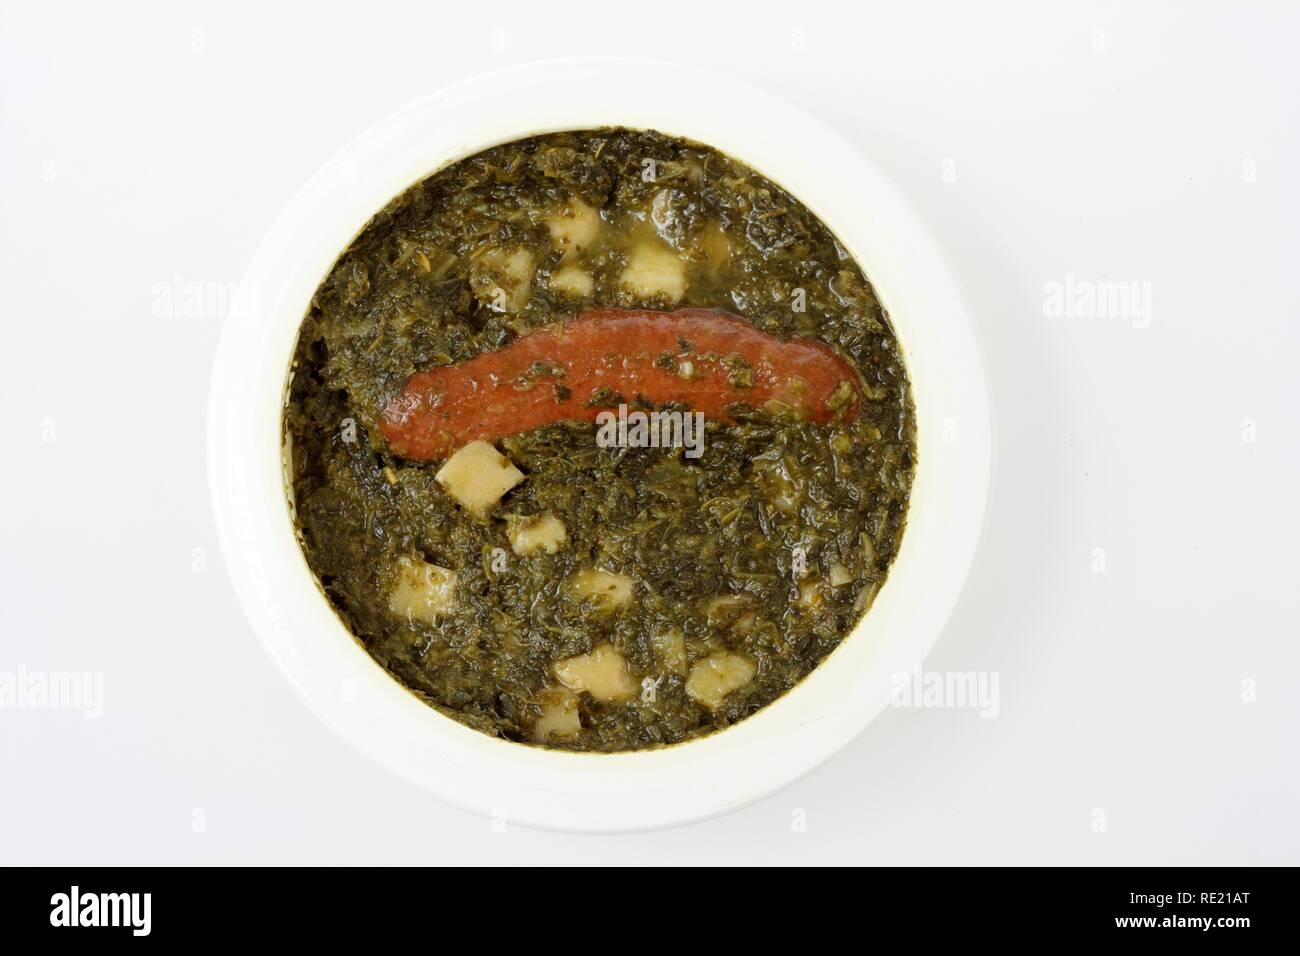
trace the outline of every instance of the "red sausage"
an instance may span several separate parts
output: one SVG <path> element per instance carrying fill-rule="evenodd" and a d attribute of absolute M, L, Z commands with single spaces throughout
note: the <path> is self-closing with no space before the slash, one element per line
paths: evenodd
<path fill-rule="evenodd" d="M 527 334 L 499 350 L 482 354 L 456 365 L 433 368 L 413 374 L 384 410 L 380 429 L 395 454 L 411 459 L 436 460 L 476 438 L 490 440 L 564 420 L 595 421 L 600 411 L 640 398 L 658 406 L 674 401 L 722 422 L 732 422 L 728 410 L 737 402 L 759 410 L 770 402 L 782 403 L 803 419 L 819 422 L 856 417 L 861 401 L 860 381 L 851 366 L 825 343 L 800 336 L 781 341 L 733 315 L 710 309 L 685 309 L 673 312 L 593 308 L 574 319 Z"/>

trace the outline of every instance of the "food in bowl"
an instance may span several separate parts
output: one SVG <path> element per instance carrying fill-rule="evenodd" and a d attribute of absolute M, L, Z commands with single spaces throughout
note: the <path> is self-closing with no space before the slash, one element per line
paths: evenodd
<path fill-rule="evenodd" d="M 581 751 L 614 752 L 680 743 L 734 724 L 780 697 L 826 658 L 869 609 L 903 536 L 916 455 L 914 415 L 906 369 L 890 321 L 863 272 L 812 211 L 743 163 L 702 144 L 650 131 L 608 128 L 541 135 L 496 146 L 449 166 L 413 186 L 377 214 L 343 253 L 316 292 L 299 333 L 284 420 L 291 498 L 303 555 L 342 620 L 375 660 L 430 706 L 480 731 L 514 741 Z"/>

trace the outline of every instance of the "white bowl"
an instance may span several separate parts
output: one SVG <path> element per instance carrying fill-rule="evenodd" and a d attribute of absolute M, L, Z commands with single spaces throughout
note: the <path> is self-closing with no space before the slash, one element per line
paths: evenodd
<path fill-rule="evenodd" d="M 989 468 L 989 425 L 984 380 L 965 305 L 937 246 L 892 184 L 855 148 L 819 121 L 770 94 L 723 76 L 660 63 L 604 58 L 542 62 L 482 76 L 427 95 L 365 132 L 326 164 L 293 199 L 254 255 L 223 332 L 214 367 L 209 408 L 209 476 L 217 529 L 235 589 L 252 625 L 291 684 L 329 725 L 366 755 L 441 798 L 475 812 L 541 828 L 606 832 L 674 826 L 728 811 L 788 784 L 843 746 L 889 704 L 892 676 L 918 668 L 940 633 L 959 595 L 974 553 L 984 512 Z M 390 677 L 351 636 L 322 595 L 295 540 L 282 474 L 281 415 L 294 340 L 313 292 L 347 244 L 379 209 L 413 183 L 481 149 L 537 133 L 615 125 L 652 129 L 701 141 L 741 160 L 788 190 L 823 219 L 862 266 L 890 314 L 904 350 L 916 403 L 918 460 L 907 527 L 895 564 L 866 618 L 810 676 L 769 706 L 723 732 L 664 749 L 610 755 L 551 751 L 490 738 L 432 710 Z"/>

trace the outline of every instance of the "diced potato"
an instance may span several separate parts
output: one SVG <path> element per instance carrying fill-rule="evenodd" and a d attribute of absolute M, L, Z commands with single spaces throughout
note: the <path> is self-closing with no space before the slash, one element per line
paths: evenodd
<path fill-rule="evenodd" d="M 746 596 L 735 594 L 727 594 L 717 596 L 709 600 L 704 608 L 707 621 L 711 628 L 728 628 L 735 624 L 745 612 L 749 605 L 749 601 Z"/>
<path fill-rule="evenodd" d="M 546 223 L 553 242 L 561 249 L 565 260 L 572 259 L 590 246 L 596 238 L 602 226 L 602 221 L 598 210 L 575 197 L 562 209 L 546 218 Z"/>
<path fill-rule="evenodd" d="M 591 274 L 578 266 L 564 266 L 552 273 L 549 282 L 550 290 L 562 296 L 577 298 L 590 296 L 594 288 L 594 280 Z"/>
<path fill-rule="evenodd" d="M 613 610 L 627 605 L 632 602 L 633 588 L 633 580 L 628 576 L 598 569 L 584 569 L 571 576 L 568 582 L 569 593 L 579 600 L 593 600 L 607 610 Z"/>
<path fill-rule="evenodd" d="M 457 575 L 451 570 L 413 558 L 401 558 L 397 565 L 395 583 L 389 597 L 389 607 L 395 614 L 426 623 L 434 623 L 438 617 L 451 611 L 455 605 Z"/>
<path fill-rule="evenodd" d="M 651 642 L 663 666 L 676 673 L 685 674 L 689 664 L 684 637 L 680 628 L 672 628 L 651 636 Z"/>
<path fill-rule="evenodd" d="M 691 698 L 711 710 L 717 709 L 723 703 L 726 696 L 750 681 L 756 673 L 756 666 L 753 661 L 741 655 L 727 651 L 718 651 L 698 662 L 692 667 L 686 682 L 686 691 Z"/>
<path fill-rule="evenodd" d="M 477 258 L 474 265 L 473 288 L 476 296 L 487 306 L 500 311 L 517 312 L 525 306 L 531 294 L 531 283 L 535 267 L 534 257 L 530 251 L 524 248 L 510 249 L 491 249 Z"/>
<path fill-rule="evenodd" d="M 782 512 L 792 514 L 798 511 L 802 494 L 801 484 L 794 479 L 783 461 L 779 460 L 764 460 L 756 466 L 755 472 L 773 504 Z"/>
<path fill-rule="evenodd" d="M 731 254 L 730 243 L 722 229 L 721 224 L 715 221 L 707 227 L 702 238 L 701 244 L 706 257 L 710 273 L 715 275 L 729 262 Z"/>
<path fill-rule="evenodd" d="M 822 603 L 822 598 L 818 578 L 809 578 L 800 584 L 798 604 L 804 611 L 813 612 L 820 608 Z"/>
<path fill-rule="evenodd" d="M 630 673 L 625 658 L 609 643 L 597 647 L 590 653 L 569 658 L 555 663 L 555 672 L 560 682 L 573 691 L 590 693 L 596 699 L 606 702 L 626 701 L 636 695 L 638 686 Z"/>
<path fill-rule="evenodd" d="M 831 586 L 837 588 L 851 583 L 854 579 L 852 572 L 846 566 L 839 562 L 833 562 L 830 567 L 829 582 Z"/>
<path fill-rule="evenodd" d="M 855 600 L 854 608 L 860 613 L 864 612 L 872 605 L 880 588 L 880 582 L 872 582 L 865 586 Z"/>
<path fill-rule="evenodd" d="M 686 286 L 685 263 L 669 246 L 657 241 L 647 240 L 636 245 L 629 251 L 626 265 L 620 276 L 620 284 L 634 295 L 642 299 L 667 299 L 670 304 L 675 303 L 683 296 Z"/>
<path fill-rule="evenodd" d="M 581 724 L 577 697 L 564 689 L 553 689 L 543 693 L 540 700 L 541 714 L 534 723 L 532 730 L 533 739 L 538 742 L 543 742 L 549 737 L 565 738 L 573 736 L 581 730 Z"/>
<path fill-rule="evenodd" d="M 453 454 L 437 472 L 435 479 L 446 491 L 471 513 L 481 516 L 498 503 L 503 495 L 524 480 L 525 475 L 520 471 L 489 442 L 478 440 L 464 446 Z"/>
<path fill-rule="evenodd" d="M 515 553 L 522 556 L 541 551 L 551 554 L 555 553 L 567 544 L 566 527 L 561 520 L 548 514 L 527 517 L 512 515 L 507 517 L 507 536 Z"/>

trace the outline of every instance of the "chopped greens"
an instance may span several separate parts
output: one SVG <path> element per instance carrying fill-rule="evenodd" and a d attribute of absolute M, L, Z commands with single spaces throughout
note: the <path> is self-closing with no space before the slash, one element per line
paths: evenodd
<path fill-rule="evenodd" d="M 376 661 L 432 707 L 489 735 L 561 748 L 610 752 L 679 743 L 733 724 L 775 700 L 819 664 L 866 613 L 890 566 L 904 529 L 915 458 L 914 415 L 907 375 L 888 317 L 863 273 L 811 211 L 750 168 L 706 146 L 653 132 L 611 128 L 544 135 L 491 148 L 415 184 L 380 212 L 342 255 L 316 292 L 300 333 L 285 419 L 297 526 L 306 559 L 341 618 Z M 448 461 L 410 461 L 391 452 L 378 427 L 383 410 L 416 371 L 460 363 L 596 306 L 724 309 L 777 337 L 803 336 L 826 342 L 858 372 L 860 383 L 841 382 L 825 405 L 836 412 L 863 398 L 857 417 L 814 424 L 783 403 L 728 408 L 733 423 L 708 420 L 699 459 L 676 448 L 599 446 L 593 424 L 565 421 L 458 450 Z M 538 363 L 512 383 L 567 402 L 573 386 L 558 366 Z M 688 379 L 696 374 L 689 341 L 645 360 Z M 737 354 L 716 355 L 732 388 L 750 388 L 758 371 Z M 592 400 L 637 407 L 638 396 L 608 390 Z"/>

